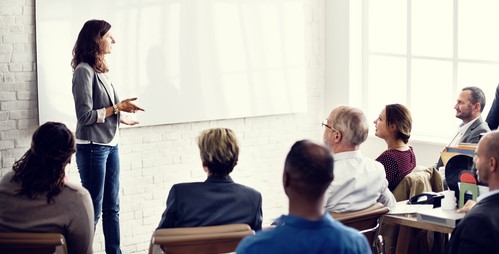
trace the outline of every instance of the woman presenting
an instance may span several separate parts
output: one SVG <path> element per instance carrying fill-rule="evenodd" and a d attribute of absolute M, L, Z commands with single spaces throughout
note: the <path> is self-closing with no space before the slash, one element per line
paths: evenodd
<path fill-rule="evenodd" d="M 116 91 L 108 75 L 108 67 L 105 61 L 105 55 L 111 53 L 115 41 L 110 31 L 111 26 L 108 22 L 101 20 L 90 20 L 85 23 L 78 36 L 73 51 L 73 58 L 71 64 L 74 71 L 73 75 L 72 88 L 77 119 L 76 136 L 76 157 L 78 169 L 83 186 L 91 193 L 94 209 L 94 230 L 102 211 L 102 221 L 106 253 L 120 253 L 119 198 L 119 177 L 120 169 L 118 143 L 120 122 L 129 125 L 133 125 L 139 122 L 119 117 L 121 111 L 132 113 L 143 109 L 132 103 L 138 98 L 131 98 L 120 101 Z"/>

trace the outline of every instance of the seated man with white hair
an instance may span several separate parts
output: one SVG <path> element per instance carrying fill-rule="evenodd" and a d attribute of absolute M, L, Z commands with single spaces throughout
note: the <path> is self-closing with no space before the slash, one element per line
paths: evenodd
<path fill-rule="evenodd" d="M 363 155 L 359 149 L 361 145 L 367 138 L 369 128 L 367 119 L 360 109 L 347 106 L 338 106 L 331 111 L 328 118 L 323 122 L 324 129 L 324 142 L 333 154 L 334 158 L 335 172 L 335 178 L 330 185 L 326 193 L 326 202 L 325 207 L 328 211 L 340 213 L 359 210 L 367 208 L 378 202 L 390 208 L 394 208 L 396 204 L 396 200 L 388 188 L 388 183 L 383 165 L 376 161 Z"/>

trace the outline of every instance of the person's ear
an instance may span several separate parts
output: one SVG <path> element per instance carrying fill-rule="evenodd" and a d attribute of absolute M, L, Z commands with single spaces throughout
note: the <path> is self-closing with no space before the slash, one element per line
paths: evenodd
<path fill-rule="evenodd" d="M 208 173 L 209 173 L 209 170 L 207 165 L 203 160 L 202 162 L 202 166 L 205 172 Z"/>
<path fill-rule="evenodd" d="M 493 173 L 499 174 L 499 173 L 498 169 L 499 170 L 497 162 L 497 159 L 493 157 L 490 157 L 489 162 L 489 164 L 490 172 Z"/>
<path fill-rule="evenodd" d="M 397 130 L 397 128 L 396 124 L 393 123 L 389 125 L 389 128 L 392 132 Z"/>
<path fill-rule="evenodd" d="M 481 104 L 478 102 L 474 104 L 473 105 L 473 109 L 476 111 L 480 112 L 481 108 Z"/>
<path fill-rule="evenodd" d="M 284 171 L 283 176 L 283 184 L 284 188 L 285 188 L 289 187 L 291 183 L 291 179 L 288 172 Z"/>
<path fill-rule="evenodd" d="M 342 139 L 342 133 L 338 131 L 334 131 L 333 138 L 333 140 L 337 143 L 339 143 Z"/>

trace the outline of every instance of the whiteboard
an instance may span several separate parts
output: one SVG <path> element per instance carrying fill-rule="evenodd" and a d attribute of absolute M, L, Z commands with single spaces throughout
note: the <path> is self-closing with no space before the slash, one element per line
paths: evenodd
<path fill-rule="evenodd" d="M 132 97 L 138 97 L 137 104 L 147 110 L 136 115 L 142 126 L 292 113 L 307 111 L 305 72 L 305 49 L 304 0 L 105 0 L 70 1 L 66 0 L 36 0 L 36 31 L 39 119 L 41 124 L 47 121 L 60 121 L 75 129 L 76 121 L 72 91 L 72 70 L 70 65 L 74 43 L 83 24 L 89 19 L 104 19 L 112 25 L 111 32 L 116 41 L 111 54 L 106 57 L 112 82 L 121 100 Z"/>

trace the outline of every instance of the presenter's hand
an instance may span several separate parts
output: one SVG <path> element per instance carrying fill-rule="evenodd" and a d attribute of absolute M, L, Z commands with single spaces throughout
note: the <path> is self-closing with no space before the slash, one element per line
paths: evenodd
<path fill-rule="evenodd" d="M 140 124 L 138 123 L 140 122 L 135 119 L 131 118 L 127 115 L 128 116 L 120 117 L 120 122 L 127 125 L 132 126 L 138 124 Z"/>
<path fill-rule="evenodd" d="M 124 100 L 123 100 L 119 103 L 116 105 L 120 111 L 122 111 L 130 113 L 134 113 L 137 111 L 143 111 L 145 110 L 141 108 L 136 105 L 131 101 L 134 101 L 138 99 L 136 98 L 129 98 Z"/>

